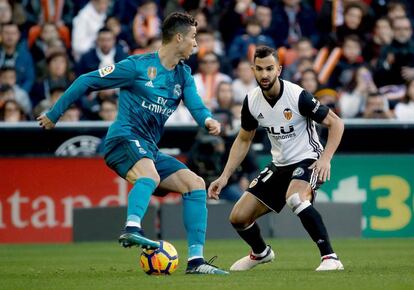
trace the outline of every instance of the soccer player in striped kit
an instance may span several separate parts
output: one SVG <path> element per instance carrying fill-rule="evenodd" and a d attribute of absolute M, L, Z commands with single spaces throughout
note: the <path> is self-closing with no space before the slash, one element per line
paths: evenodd
<path fill-rule="evenodd" d="M 146 248 L 159 248 L 159 242 L 151 240 L 145 237 L 141 228 L 141 221 L 146 211 L 152 194 L 157 187 L 170 191 L 183 193 L 183 214 L 188 243 L 188 257 L 187 274 L 229 274 L 205 261 L 203 255 L 207 222 L 206 191 L 203 179 L 190 170 L 178 160 L 159 151 L 157 144 L 161 137 L 165 123 L 182 99 L 200 127 L 204 127 L 213 135 L 220 134 L 220 124 L 211 117 L 211 113 L 203 104 L 197 92 L 190 69 L 182 60 L 188 59 L 197 43 L 195 39 L 197 23 L 191 15 L 176 12 L 169 15 L 162 24 L 162 45 L 158 52 L 131 56 L 120 62 L 80 76 L 63 95 L 49 112 L 37 118 L 41 127 L 52 129 L 62 114 L 77 99 L 91 91 L 112 88 L 120 88 L 119 109 L 116 120 L 110 127 L 105 140 L 105 160 L 108 166 L 119 175 L 134 184 L 128 196 L 127 220 L 124 233 L 119 237 L 119 241 L 124 248 L 136 245 Z"/>
<path fill-rule="evenodd" d="M 248 93 L 243 103 L 242 112 L 241 128 L 237 137 L 233 144 L 227 163 L 220 177 L 210 185 L 208 193 L 211 198 L 218 199 L 221 190 L 227 183 L 228 179 L 243 160 L 249 149 L 257 127 L 262 126 L 266 131 L 271 144 L 272 162 L 251 183 L 247 190 L 235 205 L 230 215 L 230 221 L 241 237 L 251 248 L 251 254 L 236 261 L 229 270 L 238 271 L 248 270 L 259 264 L 272 261 L 275 255 L 271 247 L 264 242 L 255 219 L 272 211 L 280 212 L 286 203 L 298 217 L 306 230 L 319 249 L 321 256 L 321 263 L 316 271 L 345 269 L 333 250 L 325 227 L 319 212 L 312 206 L 318 186 L 330 178 L 330 161 L 340 142 L 344 128 L 342 120 L 326 106 L 322 105 L 309 93 L 299 86 L 279 78 L 281 71 L 276 50 L 263 46 L 255 51 L 253 69 L 259 86 Z M 325 150 L 319 141 L 314 121 L 327 126 L 329 131 Z"/>

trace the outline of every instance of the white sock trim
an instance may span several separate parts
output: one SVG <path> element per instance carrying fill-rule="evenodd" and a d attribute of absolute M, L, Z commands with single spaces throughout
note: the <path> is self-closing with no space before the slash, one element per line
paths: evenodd
<path fill-rule="evenodd" d="M 266 246 L 265 250 L 262 252 L 258 254 L 257 254 L 252 251 L 252 254 L 257 257 L 261 258 L 265 256 L 267 253 L 269 249 L 269 246 Z"/>
<path fill-rule="evenodd" d="M 140 222 L 132 221 L 127 221 L 126 226 L 134 227 L 138 227 L 141 228 L 141 224 Z"/>

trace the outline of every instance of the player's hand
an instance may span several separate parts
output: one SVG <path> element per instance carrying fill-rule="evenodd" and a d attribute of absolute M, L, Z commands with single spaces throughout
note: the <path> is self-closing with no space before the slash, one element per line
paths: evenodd
<path fill-rule="evenodd" d="M 218 136 L 219 135 L 221 131 L 221 127 L 220 123 L 216 120 L 211 118 L 209 118 L 205 121 L 205 125 L 208 130 L 209 134 L 216 136 Z"/>
<path fill-rule="evenodd" d="M 208 197 L 214 199 L 218 200 L 219 199 L 219 195 L 223 187 L 225 187 L 227 184 L 227 179 L 222 177 L 220 177 L 211 183 L 208 189 Z"/>
<path fill-rule="evenodd" d="M 54 123 L 44 114 L 40 115 L 42 116 L 37 117 L 37 121 L 39 121 L 39 125 L 43 128 L 48 130 L 53 128 L 55 127 L 55 123 Z"/>
<path fill-rule="evenodd" d="M 323 182 L 330 180 L 330 171 L 331 167 L 330 160 L 325 158 L 322 156 L 319 160 L 315 161 L 310 167 L 309 165 L 309 169 L 314 169 L 316 174 L 318 175 L 318 179 Z"/>

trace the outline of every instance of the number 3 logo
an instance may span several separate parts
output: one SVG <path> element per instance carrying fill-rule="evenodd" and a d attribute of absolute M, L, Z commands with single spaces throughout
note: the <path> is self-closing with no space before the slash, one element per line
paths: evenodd
<path fill-rule="evenodd" d="M 372 229 L 380 231 L 391 231 L 401 229 L 408 225 L 411 219 L 411 211 L 409 206 L 405 203 L 410 195 L 410 187 L 406 180 L 397 176 L 388 175 L 374 176 L 371 180 L 371 190 L 384 189 L 388 189 L 390 193 L 386 196 L 377 197 L 377 208 L 380 209 L 387 210 L 390 212 L 389 216 L 372 216 L 370 219 Z"/>

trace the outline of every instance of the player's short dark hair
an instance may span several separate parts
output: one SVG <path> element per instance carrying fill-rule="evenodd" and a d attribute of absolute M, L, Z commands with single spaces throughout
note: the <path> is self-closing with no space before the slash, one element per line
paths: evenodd
<path fill-rule="evenodd" d="M 197 22 L 194 17 L 189 14 L 180 12 L 174 12 L 167 16 L 163 23 L 162 28 L 162 42 L 167 43 L 171 41 L 174 36 L 178 33 L 187 34 L 191 26 L 197 26 Z"/>
<path fill-rule="evenodd" d="M 256 58 L 264 58 L 270 55 L 272 55 L 278 63 L 279 61 L 278 55 L 276 50 L 270 47 L 266 46 L 260 46 L 258 47 L 257 47 L 255 52 L 253 61 L 255 61 Z"/>
<path fill-rule="evenodd" d="M 0 75 L 4 74 L 2 73 L 13 71 L 11 72 L 17 73 L 16 68 L 12 66 L 6 65 L 7 66 L 2 66 L 0 69 Z"/>

